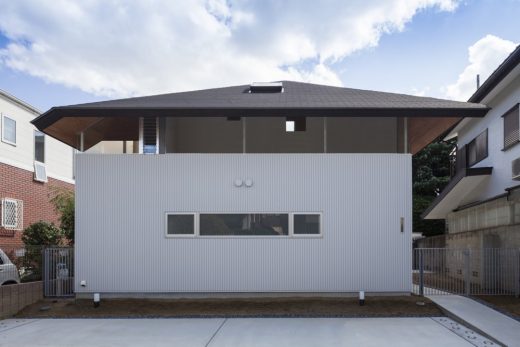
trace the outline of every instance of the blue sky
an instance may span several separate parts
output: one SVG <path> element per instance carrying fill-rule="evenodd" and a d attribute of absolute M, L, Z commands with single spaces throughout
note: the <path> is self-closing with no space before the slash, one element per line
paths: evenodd
<path fill-rule="evenodd" d="M 115 1 L 107 5 L 93 1 L 84 6 L 65 1 L 58 7 L 52 2 L 37 4 L 28 1 L 10 2 L 0 0 L 0 89 L 5 90 L 44 111 L 53 106 L 140 95 L 171 92 L 246 83 L 262 80 L 290 79 L 360 88 L 464 100 L 473 92 L 475 74 L 480 73 L 485 79 L 520 41 L 520 0 L 466 0 L 392 0 L 349 2 L 328 0 L 313 9 L 314 2 L 292 1 L 282 4 L 275 1 L 181 1 L 175 5 L 157 0 L 155 8 L 139 1 L 129 3 Z"/>

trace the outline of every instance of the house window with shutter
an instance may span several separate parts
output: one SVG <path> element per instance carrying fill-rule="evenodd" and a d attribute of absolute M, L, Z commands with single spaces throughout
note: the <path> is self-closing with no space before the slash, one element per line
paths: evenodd
<path fill-rule="evenodd" d="M 520 141 L 519 125 L 520 121 L 519 106 L 518 104 L 511 109 L 503 116 L 504 122 L 504 150 L 505 150 L 513 146 Z"/>
<path fill-rule="evenodd" d="M 470 167 L 474 165 L 484 159 L 488 156 L 488 130 L 486 129 L 474 139 L 467 145 L 467 166 Z"/>

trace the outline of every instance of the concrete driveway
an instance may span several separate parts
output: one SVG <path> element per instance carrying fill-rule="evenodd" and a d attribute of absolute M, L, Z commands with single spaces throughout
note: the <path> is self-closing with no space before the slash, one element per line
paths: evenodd
<path fill-rule="evenodd" d="M 213 346 L 302 346 L 424 346 L 474 346 L 432 318 L 238 318 L 234 319 L 212 318 L 202 319 L 191 318 L 187 319 L 18 319 L 0 320 L 0 346 L 90 346 Z"/>

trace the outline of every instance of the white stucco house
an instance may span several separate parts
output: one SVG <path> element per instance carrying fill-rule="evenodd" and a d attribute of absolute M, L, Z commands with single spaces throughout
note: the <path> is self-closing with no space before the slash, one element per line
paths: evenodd
<path fill-rule="evenodd" d="M 125 99 L 53 108 L 32 122 L 42 131 L 78 149 L 76 175 L 76 222 L 75 287 L 78 297 L 96 293 L 118 296 L 127 295 L 245 293 L 348 293 L 363 290 L 369 293 L 409 293 L 411 289 L 411 222 L 412 200 L 411 155 L 465 117 L 483 117 L 489 111 L 486 105 L 379 92 L 284 81 Z"/>
<path fill-rule="evenodd" d="M 484 118 L 464 118 L 447 134 L 446 139 L 457 137 L 456 171 L 450 182 L 423 215 L 426 219 L 446 219 L 448 231 L 446 242 L 452 247 L 492 248 L 520 248 L 520 138 L 519 134 L 520 114 L 519 110 L 520 96 L 520 45 L 493 73 L 467 101 L 486 104 L 492 109 Z"/>

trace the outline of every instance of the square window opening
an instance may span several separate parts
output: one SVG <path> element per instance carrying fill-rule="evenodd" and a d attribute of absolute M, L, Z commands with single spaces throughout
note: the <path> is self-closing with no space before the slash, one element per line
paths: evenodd
<path fill-rule="evenodd" d="M 304 214 L 293 214 L 293 235 L 321 235 L 321 214 L 317 213 L 308 213 Z"/>
<path fill-rule="evenodd" d="M 167 218 L 166 235 L 169 236 L 191 236 L 195 235 L 195 214 L 191 214 L 185 213 L 187 214 L 167 214 Z"/>
<path fill-rule="evenodd" d="M 304 117 L 289 117 L 287 118 L 286 119 L 286 132 L 302 132 L 306 131 L 306 118 Z"/>

